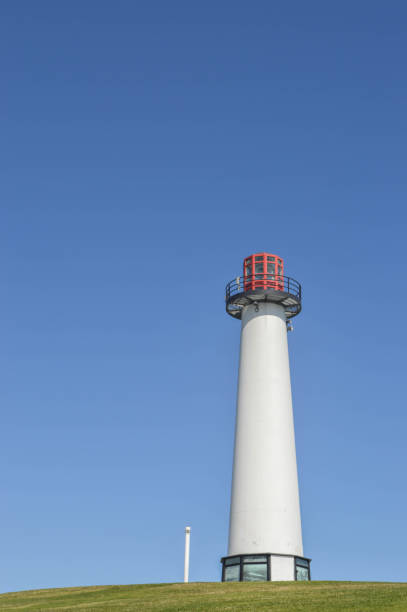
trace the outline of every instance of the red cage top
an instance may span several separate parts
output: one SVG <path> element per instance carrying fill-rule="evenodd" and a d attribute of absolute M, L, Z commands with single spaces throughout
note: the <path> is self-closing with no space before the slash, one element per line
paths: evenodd
<path fill-rule="evenodd" d="M 244 291 L 259 289 L 272 289 L 284 291 L 284 264 L 283 259 L 273 254 L 264 252 L 254 254 L 249 256 L 244 259 L 243 267 Z"/>
<path fill-rule="evenodd" d="M 240 319 L 244 308 L 253 304 L 257 307 L 260 302 L 268 302 L 283 305 L 287 321 L 301 312 L 302 292 L 300 283 L 294 279 L 284 275 L 284 263 L 282 258 L 274 254 L 260 251 L 245 258 L 243 264 L 243 276 L 238 276 L 226 285 L 226 311 L 235 318 Z"/>

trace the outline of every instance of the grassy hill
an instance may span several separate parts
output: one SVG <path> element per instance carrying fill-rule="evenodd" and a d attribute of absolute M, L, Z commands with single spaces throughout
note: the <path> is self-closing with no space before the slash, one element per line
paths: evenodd
<path fill-rule="evenodd" d="M 239 611 L 266 610 L 276 612 L 336 612 L 400 611 L 407 612 L 407 583 L 328 582 L 301 582 L 281 583 L 205 583 L 103 586 L 51 589 L 0 594 L 0 610 L 68 611 L 72 610 L 105 611 L 158 611 L 162 612 L 199 611 Z"/>

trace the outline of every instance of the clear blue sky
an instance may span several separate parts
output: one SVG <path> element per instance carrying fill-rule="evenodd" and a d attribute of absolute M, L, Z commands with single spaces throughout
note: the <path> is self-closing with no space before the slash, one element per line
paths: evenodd
<path fill-rule="evenodd" d="M 407 79 L 406 2 L 349 1 L 341 2 L 145 1 L 5 2 L 0 5 L 1 95 L 0 268 L 1 288 L 1 506 L 0 589 L 110 583 L 180 581 L 183 575 L 183 526 L 191 524 L 191 580 L 219 580 L 221 556 L 226 553 L 240 325 L 224 313 L 224 285 L 240 272 L 242 259 L 253 251 L 268 250 L 284 256 L 286 273 L 303 283 L 304 309 L 289 336 L 305 553 L 312 558 L 314 579 L 406 580 L 406 359 L 405 280 Z"/>

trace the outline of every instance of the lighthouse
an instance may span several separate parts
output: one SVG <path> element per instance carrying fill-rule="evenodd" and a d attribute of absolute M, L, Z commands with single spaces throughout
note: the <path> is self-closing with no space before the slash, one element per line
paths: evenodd
<path fill-rule="evenodd" d="M 222 558 L 222 581 L 263 581 L 310 580 L 310 559 L 303 555 L 301 523 L 287 335 L 292 328 L 291 319 L 301 312 L 301 285 L 294 279 L 284 275 L 284 263 L 282 257 L 262 251 L 244 258 L 242 274 L 226 285 L 226 312 L 241 323 L 240 352 L 229 533 L 228 554 Z"/>

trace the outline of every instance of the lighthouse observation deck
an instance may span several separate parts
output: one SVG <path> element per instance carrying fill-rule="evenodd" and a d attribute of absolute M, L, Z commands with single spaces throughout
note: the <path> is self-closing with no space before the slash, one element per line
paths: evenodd
<path fill-rule="evenodd" d="M 286 318 L 290 319 L 299 314 L 301 310 L 301 285 L 296 280 L 289 277 L 281 276 L 277 284 L 273 278 L 266 274 L 266 286 L 245 288 L 241 278 L 238 277 L 227 284 L 226 289 L 226 310 L 228 314 L 235 318 L 240 319 L 243 308 L 251 304 L 255 304 L 261 302 L 270 302 L 279 304 L 284 307 Z"/>
<path fill-rule="evenodd" d="M 300 283 L 294 279 L 284 275 L 284 263 L 282 259 L 275 255 L 267 253 L 258 253 L 245 258 L 243 266 L 243 275 L 235 278 L 226 285 L 226 311 L 235 318 L 240 319 L 244 307 L 261 302 L 268 302 L 280 304 L 284 307 L 286 318 L 290 319 L 300 313 L 301 309 L 302 292 Z"/>

